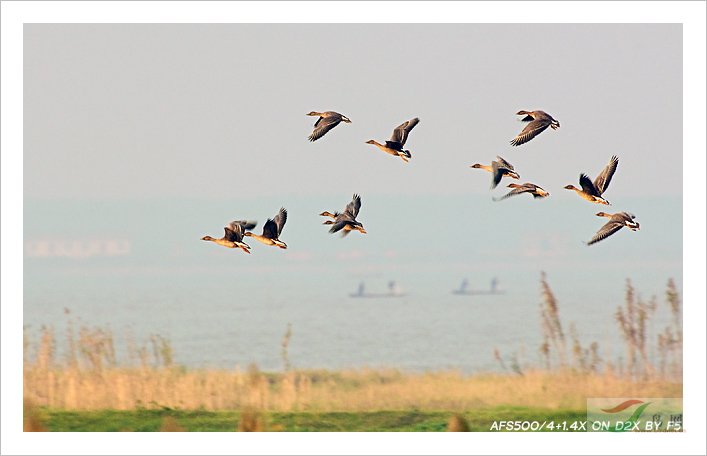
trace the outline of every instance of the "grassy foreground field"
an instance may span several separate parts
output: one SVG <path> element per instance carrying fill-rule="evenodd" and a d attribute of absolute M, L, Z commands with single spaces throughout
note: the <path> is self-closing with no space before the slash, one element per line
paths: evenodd
<path fill-rule="evenodd" d="M 264 431 L 299 431 L 303 432 L 322 431 L 332 432 L 343 431 L 403 431 L 424 432 L 447 431 L 451 427 L 468 425 L 469 431 L 489 431 L 494 420 L 530 420 L 567 422 L 567 426 L 576 421 L 583 421 L 586 417 L 584 410 L 553 410 L 522 407 L 492 407 L 461 413 L 438 411 L 398 411 L 354 412 L 277 412 L 263 413 L 227 411 L 200 411 L 144 410 L 120 411 L 112 410 L 88 411 L 34 410 L 34 416 L 42 423 L 47 431 L 156 431 L 223 432 L 251 430 Z"/>

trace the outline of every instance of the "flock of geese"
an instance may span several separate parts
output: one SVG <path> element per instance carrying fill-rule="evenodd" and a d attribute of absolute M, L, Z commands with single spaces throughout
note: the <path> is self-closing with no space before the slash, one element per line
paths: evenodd
<path fill-rule="evenodd" d="M 266 245 L 287 249 L 287 244 L 279 239 L 287 219 L 287 210 L 283 207 L 273 219 L 267 219 L 260 236 L 252 231 L 258 222 L 243 220 L 232 221 L 224 228 L 225 234 L 221 239 L 205 235 L 201 240 L 210 241 L 228 248 L 239 248 L 250 255 L 250 246 L 243 241 L 244 237 L 251 237 Z M 619 158 L 613 155 L 609 162 L 593 182 L 586 174 L 581 173 L 579 179 L 580 189 L 568 184 L 563 188 L 575 191 L 580 197 L 595 204 L 611 205 L 603 196 L 609 185 L 618 166 Z M 343 238 L 354 230 L 366 235 L 363 224 L 356 220 L 361 206 L 361 197 L 355 193 L 352 199 L 341 212 L 324 211 L 318 215 L 331 218 L 322 223 L 331 226 L 329 233 L 341 232 Z M 528 123 L 519 134 L 509 143 L 513 146 L 519 146 L 528 142 L 550 127 L 554 130 L 560 128 L 560 123 L 544 111 L 529 111 L 521 110 L 516 114 L 524 116 L 521 120 Z M 412 129 L 420 122 L 417 117 L 403 123 L 394 129 L 391 138 L 383 144 L 372 139 L 366 142 L 386 153 L 400 158 L 406 163 L 413 156 L 404 146 Z M 607 213 L 598 211 L 597 216 L 605 217 L 609 219 L 586 244 L 591 245 L 608 237 L 625 227 L 633 231 L 639 230 L 640 226 L 634 215 L 627 212 Z M 318 112 L 312 111 L 306 115 L 318 117 L 311 135 L 307 138 L 312 142 L 321 138 L 342 122 L 351 123 L 350 119 L 344 115 L 333 111 Z M 491 189 L 495 189 L 504 177 L 520 180 L 520 176 L 509 162 L 498 155 L 496 160 L 492 161 L 490 165 L 474 164 L 470 168 L 482 169 L 491 173 L 492 179 Z M 534 183 L 527 182 L 522 184 L 511 183 L 507 186 L 511 191 L 499 198 L 492 198 L 497 201 L 525 193 L 531 194 L 534 199 L 547 197 L 551 194 Z"/>

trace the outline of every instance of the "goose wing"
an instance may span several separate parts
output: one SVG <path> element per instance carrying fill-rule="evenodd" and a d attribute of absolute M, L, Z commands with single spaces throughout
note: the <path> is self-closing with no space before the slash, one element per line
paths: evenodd
<path fill-rule="evenodd" d="M 510 142 L 511 145 L 516 146 L 521 145 L 531 140 L 551 125 L 551 121 L 549 119 L 545 119 L 541 118 L 530 121 L 522 131 L 512 140 Z"/>
<path fill-rule="evenodd" d="M 263 227 L 263 232 L 262 236 L 269 239 L 278 239 L 278 231 L 277 224 L 272 219 L 268 219 Z"/>
<path fill-rule="evenodd" d="M 592 182 L 590 178 L 585 174 L 581 174 L 579 179 L 580 185 L 585 193 L 595 196 L 600 196 L 600 193 Z"/>
<path fill-rule="evenodd" d="M 358 194 L 354 194 L 351 202 L 345 207 L 344 213 L 350 215 L 352 219 L 356 218 L 359 212 L 361 205 L 361 199 Z"/>
<path fill-rule="evenodd" d="M 622 223 L 611 220 L 604 225 L 603 225 L 591 239 L 587 243 L 587 245 L 591 245 L 604 239 L 608 237 L 613 234 L 619 230 L 624 226 Z"/>
<path fill-rule="evenodd" d="M 500 166 L 508 169 L 512 171 L 514 171 L 514 167 L 508 162 L 506 160 L 499 156 L 497 156 L 498 162 Z"/>
<path fill-rule="evenodd" d="M 500 183 L 504 173 L 503 171 L 509 168 L 506 168 L 496 161 L 493 161 L 491 165 L 492 169 L 492 189 L 496 188 L 499 183 Z"/>
<path fill-rule="evenodd" d="M 315 124 L 315 127 L 312 133 L 308 138 L 311 142 L 315 141 L 325 135 L 329 131 L 339 124 L 342 120 L 340 115 L 336 115 L 338 116 L 320 117 Z"/>
<path fill-rule="evenodd" d="M 340 216 L 335 222 L 332 226 L 329 231 L 329 233 L 335 233 L 341 230 L 347 225 L 351 224 L 351 219 L 347 217 L 343 216 Z"/>
<path fill-rule="evenodd" d="M 338 117 L 341 121 L 343 117 L 341 114 L 333 111 L 325 111 L 327 112 L 320 113 L 320 115 L 316 122 L 315 121 L 314 127 L 317 127 L 323 119 L 327 118 Z"/>
<path fill-rule="evenodd" d="M 596 188 L 600 195 L 604 193 L 608 187 L 615 172 L 617 168 L 619 160 L 617 156 L 612 156 L 609 162 L 602 172 L 598 175 L 594 182 L 594 187 Z"/>
<path fill-rule="evenodd" d="M 535 189 L 534 185 L 533 187 L 526 185 L 522 185 L 522 186 L 515 188 L 511 191 L 509 192 L 505 195 L 499 198 L 493 198 L 495 202 L 496 201 L 500 201 L 516 195 L 523 194 L 521 193 L 533 192 Z"/>
<path fill-rule="evenodd" d="M 231 230 L 235 230 L 236 226 L 240 227 L 242 231 L 249 230 L 251 230 L 255 228 L 258 222 L 254 221 L 236 220 L 237 221 L 233 221 L 229 224 L 229 228 L 231 228 Z"/>
<path fill-rule="evenodd" d="M 275 225 L 276 223 L 277 231 L 277 235 L 279 236 L 282 231 L 287 220 L 287 210 L 283 207 L 275 217 L 274 220 Z"/>
<path fill-rule="evenodd" d="M 241 242 L 243 238 L 243 233 L 242 229 L 240 225 L 236 225 L 232 227 L 224 227 L 225 233 L 224 238 L 229 241 L 234 242 Z"/>
<path fill-rule="evenodd" d="M 419 118 L 415 118 L 410 120 L 403 123 L 394 129 L 393 133 L 391 137 L 390 142 L 400 144 L 401 148 L 405 143 L 410 132 L 419 122 Z"/>

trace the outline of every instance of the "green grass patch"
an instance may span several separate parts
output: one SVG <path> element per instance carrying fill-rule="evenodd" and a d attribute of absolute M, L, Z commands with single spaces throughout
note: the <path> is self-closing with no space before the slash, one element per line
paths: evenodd
<path fill-rule="evenodd" d="M 116 431 L 159 432 L 168 417 L 181 429 L 193 432 L 225 432 L 236 431 L 241 418 L 240 411 L 149 410 L 145 409 L 125 411 L 108 410 L 90 411 L 73 411 L 42 409 L 45 428 L 50 431 Z M 331 432 L 350 431 L 400 431 L 425 432 L 446 431 L 448 421 L 456 412 L 408 410 L 402 411 L 346 412 L 278 412 L 262 413 L 262 429 L 266 431 L 284 431 L 307 432 L 327 431 Z M 585 410 L 556 410 L 522 407 L 492 407 L 457 413 L 464 418 L 472 431 L 489 431 L 494 421 L 512 421 L 567 422 L 567 426 L 576 421 L 583 421 L 587 418 Z"/>

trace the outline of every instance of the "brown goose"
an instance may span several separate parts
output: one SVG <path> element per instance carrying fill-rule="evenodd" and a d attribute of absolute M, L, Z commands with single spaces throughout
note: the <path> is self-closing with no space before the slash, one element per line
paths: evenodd
<path fill-rule="evenodd" d="M 591 202 L 599 204 L 610 205 L 608 201 L 601 196 L 606 191 L 617 168 L 619 160 L 616 156 L 612 156 L 608 164 L 592 183 L 590 179 L 586 174 L 582 173 L 579 179 L 582 189 L 579 189 L 570 184 L 563 188 L 574 191 L 582 198 Z"/>
<path fill-rule="evenodd" d="M 308 138 L 311 142 L 315 141 L 323 136 L 341 122 L 351 123 L 351 120 L 347 117 L 339 113 L 333 111 L 317 112 L 313 111 L 307 114 L 309 116 L 319 116 L 319 118 L 314 125 L 314 129 L 312 133 Z"/>
<path fill-rule="evenodd" d="M 246 232 L 244 236 L 252 237 L 265 245 L 276 246 L 286 250 L 287 246 L 283 241 L 279 240 L 279 237 L 287 220 L 287 211 L 285 208 L 281 208 L 278 214 L 272 219 L 268 219 L 263 227 L 263 231 L 262 235 L 258 235 L 251 232 Z"/>
<path fill-rule="evenodd" d="M 358 214 L 361 206 L 361 199 L 358 194 L 354 194 L 352 200 L 346 207 L 342 213 L 337 212 L 333 213 L 326 211 L 322 212 L 320 215 L 332 218 L 334 220 L 327 220 L 322 224 L 329 225 L 333 225 L 329 231 L 331 233 L 335 233 L 342 230 L 342 237 L 345 237 L 350 231 L 360 231 L 363 235 L 367 233 L 362 224 L 356 220 Z"/>
<path fill-rule="evenodd" d="M 542 198 L 546 197 L 551 194 L 540 187 L 534 184 L 530 183 L 525 183 L 521 185 L 512 183 L 507 186 L 509 188 L 513 188 L 513 190 L 508 193 L 500 198 L 493 198 L 494 201 L 500 201 L 510 197 L 524 193 L 528 193 L 532 194 L 534 198 Z"/>
<path fill-rule="evenodd" d="M 411 154 L 409 150 L 404 150 L 403 147 L 411 130 L 419 123 L 419 118 L 415 118 L 401 124 L 395 128 L 390 140 L 385 142 L 385 144 L 381 144 L 372 139 L 366 142 L 368 144 L 372 144 L 376 146 L 384 152 L 395 156 L 399 156 L 403 161 L 408 162 L 411 157 Z"/>
<path fill-rule="evenodd" d="M 595 215 L 609 218 L 608 222 L 600 228 L 597 232 L 586 244 L 591 245 L 604 239 L 610 236 L 622 228 L 627 227 L 633 231 L 640 230 L 640 224 L 634 221 L 635 219 L 635 215 L 625 212 L 619 212 L 614 214 L 610 214 L 603 212 L 599 212 Z"/>
<path fill-rule="evenodd" d="M 224 227 L 225 233 L 223 237 L 218 239 L 207 235 L 201 238 L 205 241 L 210 241 L 228 248 L 240 248 L 247 253 L 250 254 L 250 246 L 242 241 L 245 229 L 252 229 L 256 226 L 256 222 L 240 221 L 233 221 L 226 227 Z"/>
<path fill-rule="evenodd" d="M 490 166 L 479 164 L 470 165 L 471 168 L 482 169 L 492 173 L 492 181 L 491 188 L 495 189 L 500 182 L 503 176 L 507 176 L 517 180 L 521 177 L 514 171 L 514 167 L 508 162 L 501 157 L 497 156 L 498 161 L 492 161 Z"/>
<path fill-rule="evenodd" d="M 549 127 L 556 129 L 560 127 L 560 123 L 551 116 L 543 111 L 526 111 L 522 110 L 516 113 L 519 115 L 526 115 L 521 121 L 529 122 L 526 126 L 514 139 L 510 141 L 511 145 L 516 146 L 523 144 L 529 141 Z"/>

